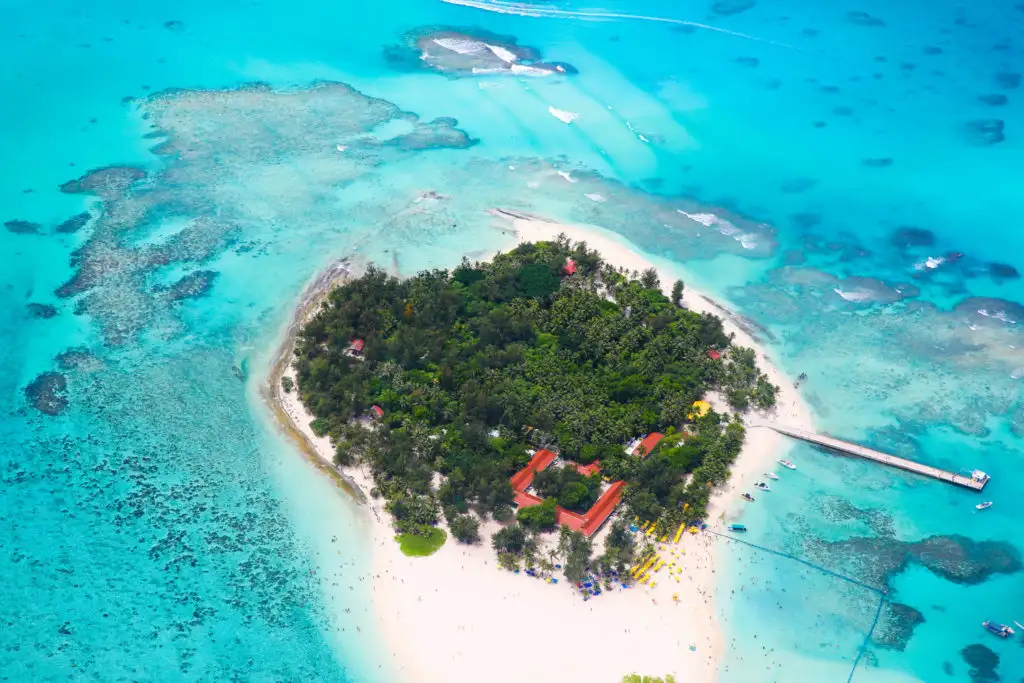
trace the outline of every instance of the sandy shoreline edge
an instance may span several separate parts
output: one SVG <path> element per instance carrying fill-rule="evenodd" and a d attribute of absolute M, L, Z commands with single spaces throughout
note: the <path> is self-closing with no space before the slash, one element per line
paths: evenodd
<path fill-rule="evenodd" d="M 281 378 L 295 375 L 290 366 L 297 329 L 315 312 L 330 289 L 352 274 L 344 260 L 322 272 L 305 290 L 272 365 L 264 395 L 280 427 L 299 444 L 302 453 L 374 514 L 373 603 L 381 632 L 393 655 L 398 673 L 410 683 L 470 683 L 484 676 L 493 683 L 517 683 L 525 676 L 543 672 L 543 680 L 617 682 L 627 673 L 674 674 L 681 680 L 714 683 L 724 643 L 715 615 L 715 543 L 709 536 L 684 534 L 676 564 L 684 569 L 679 584 L 664 576 L 657 587 L 612 591 L 586 604 L 570 590 L 499 570 L 488 538 L 499 526 L 492 521 L 481 525 L 482 544 L 468 547 L 451 541 L 429 558 L 408 558 L 401 553 L 381 501 L 371 498 L 372 479 L 365 467 L 339 468 L 333 464 L 333 448 L 328 437 L 316 437 L 308 426 L 312 419 L 295 392 L 282 391 Z M 562 233 L 597 250 L 607 262 L 632 270 L 656 267 L 664 288 L 687 273 L 676 266 L 647 259 L 636 247 L 615 234 L 594 226 L 567 225 L 517 213 L 494 211 L 498 221 L 514 227 L 518 242 L 550 240 Z M 755 349 L 761 369 L 779 389 L 778 406 L 769 419 L 813 430 L 812 414 L 789 380 L 773 363 L 751 331 L 751 324 L 687 285 L 683 302 L 691 310 L 719 315 L 735 343 Z M 709 505 L 709 525 L 723 526 L 739 493 L 773 466 L 784 439 L 768 429 L 750 430 L 728 483 L 715 492 Z M 585 654 L 580 647 L 601 638 L 600 653 Z M 530 649 L 529 672 L 520 664 L 523 647 Z M 672 593 L 679 592 L 680 602 L 672 602 Z"/>

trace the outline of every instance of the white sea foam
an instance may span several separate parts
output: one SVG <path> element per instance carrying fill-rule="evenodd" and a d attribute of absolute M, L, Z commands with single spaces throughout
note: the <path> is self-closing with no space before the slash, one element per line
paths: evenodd
<path fill-rule="evenodd" d="M 518 61 L 518 57 L 514 53 L 507 49 L 502 47 L 489 44 L 484 44 L 493 54 L 506 63 L 512 63 Z"/>
<path fill-rule="evenodd" d="M 711 213 L 696 213 L 692 214 L 677 208 L 677 212 L 702 225 L 716 229 L 723 235 L 731 237 L 740 243 L 744 249 L 751 250 L 757 248 L 757 234 L 745 233 L 728 221 L 717 216 Z"/>
<path fill-rule="evenodd" d="M 583 195 L 587 198 L 595 202 L 602 203 L 606 201 L 606 198 L 602 195 L 598 193 L 591 193 Z"/>
<path fill-rule="evenodd" d="M 1010 324 L 1014 324 L 1017 322 L 1009 318 L 1004 311 L 991 312 L 986 309 L 980 309 L 976 312 L 983 316 L 992 318 Z"/>
<path fill-rule="evenodd" d="M 510 71 L 515 74 L 521 75 L 538 76 L 550 76 L 553 72 L 549 70 L 521 64 L 517 63 L 513 63 L 510 67 Z"/>
<path fill-rule="evenodd" d="M 448 50 L 464 55 L 468 55 L 479 54 L 488 47 L 484 44 L 480 42 L 466 39 L 448 38 L 435 38 L 432 42 Z"/>
<path fill-rule="evenodd" d="M 570 173 L 565 171 L 557 171 L 557 174 L 562 177 L 567 181 L 571 183 L 575 183 L 578 181 L 571 177 Z"/>
<path fill-rule="evenodd" d="M 571 124 L 575 120 L 579 118 L 579 114 L 576 113 L 558 109 L 552 106 L 549 106 L 549 112 L 555 117 L 567 124 Z"/>
<path fill-rule="evenodd" d="M 867 301 L 871 299 L 871 293 L 864 290 L 857 290 L 845 291 L 839 288 L 835 288 L 832 290 L 845 300 L 856 303 Z"/>
<path fill-rule="evenodd" d="M 943 257 L 929 257 L 923 261 L 915 264 L 914 267 L 917 270 L 933 269 L 937 268 L 947 260 Z"/>
<path fill-rule="evenodd" d="M 634 133 L 642 142 L 649 143 L 649 139 L 637 130 L 631 123 L 627 121 L 626 124 L 630 131 Z"/>
<path fill-rule="evenodd" d="M 347 149 L 347 147 L 341 144 L 336 144 L 336 148 L 338 152 L 345 152 Z"/>

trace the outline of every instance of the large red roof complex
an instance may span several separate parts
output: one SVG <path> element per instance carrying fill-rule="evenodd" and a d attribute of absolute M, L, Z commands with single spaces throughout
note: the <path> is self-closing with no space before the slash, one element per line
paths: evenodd
<path fill-rule="evenodd" d="M 556 522 L 582 534 L 589 538 L 599 529 L 612 513 L 621 500 L 625 482 L 615 481 L 600 497 L 589 510 L 581 515 L 561 507 L 556 507 Z M 511 477 L 510 482 L 515 492 L 515 503 L 521 507 L 529 507 L 541 504 L 543 499 L 525 491 L 531 485 L 536 473 L 545 470 L 558 456 L 550 450 L 538 450 L 527 466 Z M 584 466 L 576 465 L 577 471 L 586 476 L 600 471 L 599 462 Z"/>

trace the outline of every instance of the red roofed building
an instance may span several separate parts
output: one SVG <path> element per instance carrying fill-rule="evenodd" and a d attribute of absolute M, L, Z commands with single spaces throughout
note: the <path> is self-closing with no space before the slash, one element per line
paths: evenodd
<path fill-rule="evenodd" d="M 363 339 L 356 339 L 351 342 L 349 349 L 354 352 L 359 352 L 363 351 L 365 343 Z"/>
<path fill-rule="evenodd" d="M 635 449 L 633 454 L 645 457 L 650 454 L 657 445 L 664 437 L 664 435 L 660 433 L 655 432 L 647 435 Z"/>
<path fill-rule="evenodd" d="M 575 273 L 577 269 L 577 266 L 573 259 L 567 257 L 566 261 L 563 267 L 563 272 L 568 275 L 571 275 Z"/>
<path fill-rule="evenodd" d="M 714 349 L 709 349 L 706 354 L 710 359 L 715 360 L 719 360 L 721 357 L 721 353 Z"/>
<path fill-rule="evenodd" d="M 370 412 L 372 416 L 378 419 L 384 417 L 384 412 L 382 408 L 378 405 L 374 405 L 370 407 Z"/>
<path fill-rule="evenodd" d="M 511 477 L 510 482 L 514 491 L 519 492 L 525 491 L 532 483 L 535 474 L 545 469 L 556 459 L 557 455 L 549 450 L 541 449 L 536 452 L 528 465 Z"/>

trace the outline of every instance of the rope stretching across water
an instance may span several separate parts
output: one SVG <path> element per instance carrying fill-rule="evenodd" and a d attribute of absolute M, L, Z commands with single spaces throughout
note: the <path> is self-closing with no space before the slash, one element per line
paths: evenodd
<path fill-rule="evenodd" d="M 879 601 L 874 618 L 858 651 L 846 683 L 851 683 L 860 661 L 868 647 L 874 631 L 881 617 L 882 610 L 887 598 L 887 594 L 885 590 L 865 583 L 859 580 L 841 574 L 788 553 L 749 542 L 736 537 L 705 529 L 706 533 L 757 549 L 777 556 L 792 560 L 825 574 L 842 580 L 875 593 L 879 595 Z"/>

